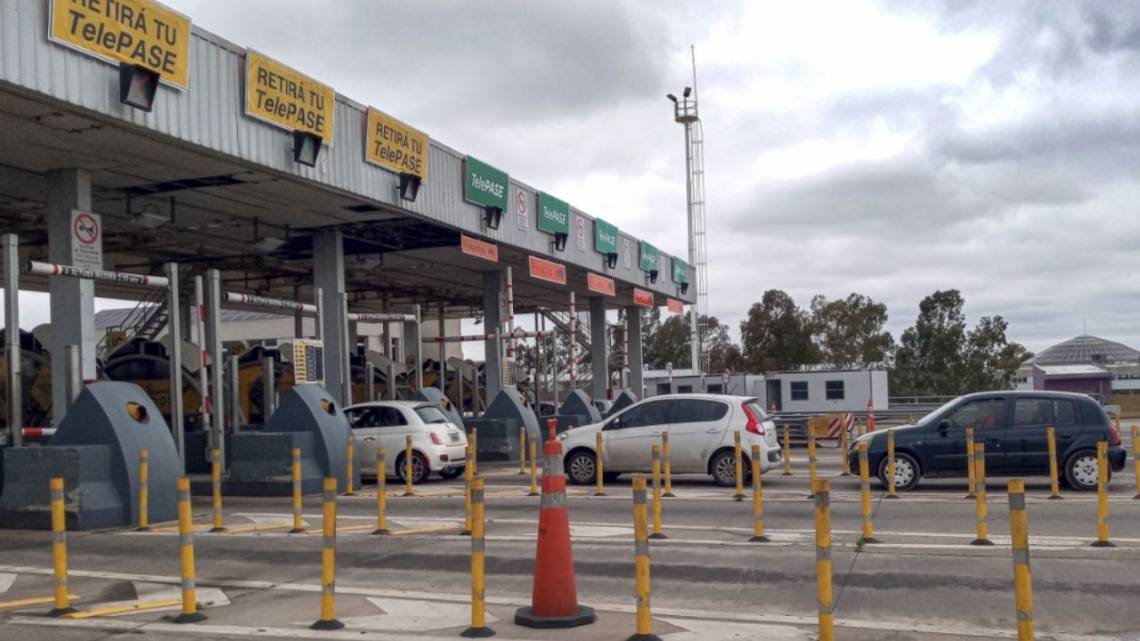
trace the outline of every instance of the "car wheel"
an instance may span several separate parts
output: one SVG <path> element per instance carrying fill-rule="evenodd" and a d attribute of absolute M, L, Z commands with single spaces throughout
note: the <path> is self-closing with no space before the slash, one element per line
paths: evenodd
<path fill-rule="evenodd" d="M 712 478 L 717 485 L 723 487 L 733 487 L 736 485 L 735 462 L 735 453 L 731 450 L 723 450 L 714 456 L 710 466 Z"/>
<path fill-rule="evenodd" d="M 571 453 L 565 462 L 565 472 L 571 483 L 578 485 L 586 485 L 595 483 L 596 469 L 596 461 L 595 454 L 587 450 L 578 450 Z"/>
<path fill-rule="evenodd" d="M 428 463 L 424 457 L 418 453 L 414 453 L 412 464 L 412 478 L 413 484 L 418 484 L 427 480 L 430 475 L 430 469 Z M 404 455 L 402 454 L 397 458 L 396 465 L 396 474 L 400 481 L 406 483 L 406 467 Z"/>
<path fill-rule="evenodd" d="M 897 453 L 895 457 L 895 482 L 896 490 L 903 491 L 911 490 L 918 484 L 921 474 L 921 469 L 915 458 L 905 453 Z M 887 488 L 889 484 L 888 479 L 888 459 L 884 456 L 879 466 L 878 477 L 883 487 Z"/>
<path fill-rule="evenodd" d="M 1075 453 L 1067 461 L 1064 468 L 1065 479 L 1070 488 L 1079 491 L 1093 491 L 1097 489 L 1098 483 L 1098 462 L 1096 452 L 1092 450 L 1083 450 Z M 1111 468 L 1107 474 L 1111 479 Z"/>
<path fill-rule="evenodd" d="M 463 474 L 465 467 L 460 467 L 458 468 L 453 468 L 440 472 L 440 476 L 445 479 L 450 480 L 457 478 Z"/>

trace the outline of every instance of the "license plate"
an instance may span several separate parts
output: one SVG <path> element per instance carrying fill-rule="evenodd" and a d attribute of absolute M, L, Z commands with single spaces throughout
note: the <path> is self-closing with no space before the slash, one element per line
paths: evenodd
<path fill-rule="evenodd" d="M 450 433 L 449 435 L 452 443 L 458 443 L 460 439 L 459 438 L 459 434 L 457 433 Z"/>

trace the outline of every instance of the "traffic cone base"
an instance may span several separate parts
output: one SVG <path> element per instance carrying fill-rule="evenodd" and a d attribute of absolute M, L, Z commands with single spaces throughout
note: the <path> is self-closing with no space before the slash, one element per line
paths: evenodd
<path fill-rule="evenodd" d="M 654 634 L 635 634 L 631 636 L 625 641 L 662 641 L 661 638 Z"/>
<path fill-rule="evenodd" d="M 574 627 L 593 623 L 597 620 L 594 609 L 588 606 L 579 605 L 576 612 L 570 615 L 549 617 L 536 615 L 530 606 L 517 609 L 515 616 L 515 624 L 528 627 L 545 629 Z"/>
<path fill-rule="evenodd" d="M 343 629 L 346 625 L 344 623 L 336 619 L 332 619 L 330 620 L 319 620 L 311 625 L 309 629 L 330 631 Z"/>
<path fill-rule="evenodd" d="M 197 623 L 206 620 L 207 618 L 202 612 L 195 612 L 188 614 L 180 614 L 171 621 L 176 624 L 186 624 Z"/>
<path fill-rule="evenodd" d="M 494 630 L 485 626 L 478 628 L 471 627 L 463 631 L 460 636 L 466 638 L 485 638 L 493 636 L 496 634 Z"/>

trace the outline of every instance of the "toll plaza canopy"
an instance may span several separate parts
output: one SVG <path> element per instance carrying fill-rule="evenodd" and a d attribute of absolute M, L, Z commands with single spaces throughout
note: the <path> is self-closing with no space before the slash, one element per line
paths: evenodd
<path fill-rule="evenodd" d="M 270 54 L 244 48 L 191 25 L 191 18 L 149 1 L 4 0 L 0 14 L 0 228 L 18 234 L 26 258 L 69 263 L 47 247 L 75 221 L 75 210 L 96 214 L 104 269 L 158 275 L 164 263 L 177 262 L 190 272 L 219 268 L 225 286 L 268 296 L 309 299 L 323 234 L 331 234 L 337 286 L 353 311 L 409 312 L 416 302 L 439 306 L 451 317 L 478 316 L 486 300 L 486 275 L 513 266 L 515 309 L 565 308 L 568 294 L 604 299 L 607 307 L 651 306 L 694 302 L 692 267 L 551 195 L 509 178 L 508 172 L 457 151 L 381 111 L 335 93 L 335 89 L 273 60 Z M 97 296 L 129 296 L 113 283 L 98 283 Z M 30 287 L 47 289 L 47 281 L 30 276 Z M 431 88 L 446 100 L 447 87 Z"/>

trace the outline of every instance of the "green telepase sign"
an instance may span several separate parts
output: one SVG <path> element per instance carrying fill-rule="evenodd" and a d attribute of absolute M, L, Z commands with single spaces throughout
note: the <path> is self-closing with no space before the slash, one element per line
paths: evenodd
<path fill-rule="evenodd" d="M 619 233 L 617 227 L 601 219 L 595 219 L 594 223 L 595 235 L 595 250 L 600 253 L 605 254 L 618 254 Z"/>
<path fill-rule="evenodd" d="M 672 269 L 673 273 L 672 278 L 675 283 L 682 284 L 688 283 L 688 264 L 679 258 L 673 257 L 672 260 Z"/>
<path fill-rule="evenodd" d="M 508 208 L 508 201 L 509 179 L 508 174 L 468 155 L 465 160 L 465 176 L 464 197 L 467 202 L 484 207 L 495 207 L 506 212 Z"/>
<path fill-rule="evenodd" d="M 640 258 L 639 265 L 641 270 L 646 271 L 654 271 L 658 269 L 658 258 L 659 256 L 657 248 L 645 241 L 640 241 Z"/>
<path fill-rule="evenodd" d="M 537 228 L 541 231 L 551 234 L 569 235 L 570 227 L 570 207 L 568 203 L 542 192 L 537 193 L 537 209 L 538 221 Z"/>

